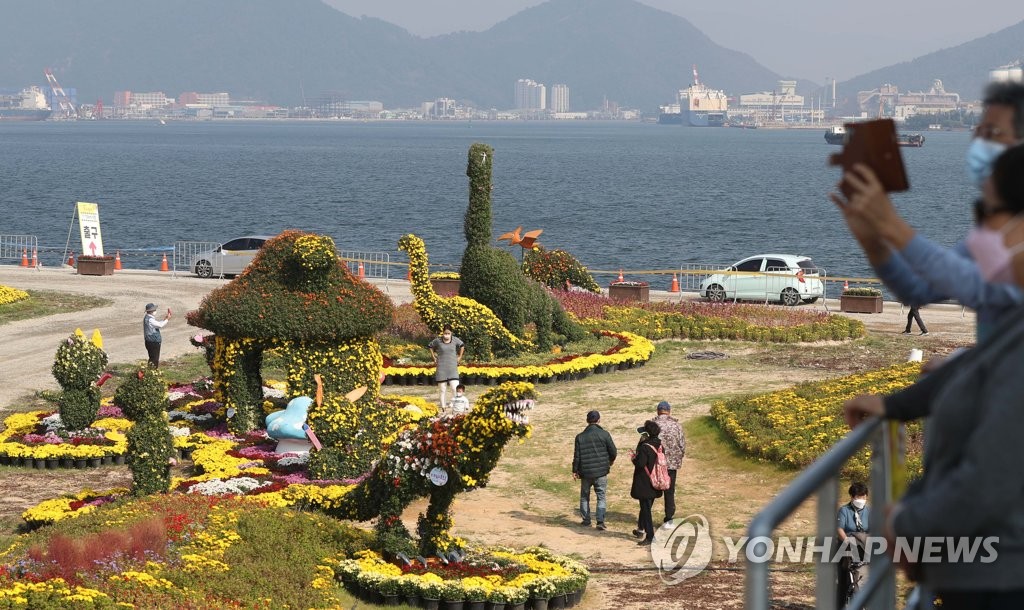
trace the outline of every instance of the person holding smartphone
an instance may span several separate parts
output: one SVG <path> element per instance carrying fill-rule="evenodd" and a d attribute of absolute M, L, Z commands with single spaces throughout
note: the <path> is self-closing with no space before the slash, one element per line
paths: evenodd
<path fill-rule="evenodd" d="M 145 315 L 143 321 L 144 341 L 148 356 L 150 366 L 154 368 L 159 368 L 159 360 L 162 341 L 161 330 L 168 322 L 172 316 L 171 308 L 168 308 L 165 317 L 164 321 L 158 321 L 155 316 L 155 312 L 157 308 L 156 304 L 152 303 L 148 303 L 145 307 Z"/>

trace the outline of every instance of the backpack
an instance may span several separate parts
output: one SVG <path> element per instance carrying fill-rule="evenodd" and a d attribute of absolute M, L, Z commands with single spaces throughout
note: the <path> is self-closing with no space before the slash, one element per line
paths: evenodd
<path fill-rule="evenodd" d="M 652 470 L 645 469 L 650 479 L 653 489 L 662 491 L 667 490 L 671 487 L 671 479 L 667 463 L 667 459 L 661 447 L 655 447 L 652 445 L 647 445 L 656 451 L 656 462 Z"/>

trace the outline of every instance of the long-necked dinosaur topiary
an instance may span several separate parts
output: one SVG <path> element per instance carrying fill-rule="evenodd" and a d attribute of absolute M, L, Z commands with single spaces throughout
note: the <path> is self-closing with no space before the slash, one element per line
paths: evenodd
<path fill-rule="evenodd" d="M 450 509 L 456 494 L 484 486 L 496 465 L 507 442 L 515 437 L 528 437 L 530 433 L 527 411 L 533 408 L 535 395 L 532 384 L 521 382 L 508 382 L 484 392 L 470 412 L 464 415 L 446 416 L 424 420 L 414 427 L 401 432 L 365 480 L 341 498 L 321 507 L 326 512 L 337 517 L 363 521 L 377 517 L 376 532 L 384 549 L 394 553 L 412 550 L 412 538 L 400 519 L 403 510 L 416 498 L 430 497 L 426 513 L 420 515 L 418 525 L 420 555 L 429 556 L 463 546 L 462 541 L 452 536 Z"/>

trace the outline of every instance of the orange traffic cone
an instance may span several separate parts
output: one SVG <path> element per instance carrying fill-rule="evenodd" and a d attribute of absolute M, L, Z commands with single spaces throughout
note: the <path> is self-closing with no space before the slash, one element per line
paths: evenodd
<path fill-rule="evenodd" d="M 75 262 L 74 253 L 75 252 L 71 251 L 67 262 L 68 266 L 75 267 Z"/>
<path fill-rule="evenodd" d="M 35 247 L 33 250 L 31 262 L 31 267 L 33 268 L 37 268 L 39 267 L 37 254 L 37 250 Z"/>
<path fill-rule="evenodd" d="M 617 280 L 618 281 L 620 282 L 624 281 L 623 273 L 621 267 L 620 270 Z"/>
<path fill-rule="evenodd" d="M 30 265 L 29 264 L 27 256 L 27 248 L 23 248 L 23 253 L 20 264 L 21 267 L 27 267 Z"/>
<path fill-rule="evenodd" d="M 114 270 L 122 270 L 122 264 L 119 252 L 119 250 L 116 251 L 116 252 L 114 264 Z"/>
<path fill-rule="evenodd" d="M 845 280 L 844 282 L 843 289 L 844 291 L 849 289 L 849 284 L 848 280 Z"/>
<path fill-rule="evenodd" d="M 160 269 L 161 272 L 165 272 L 169 271 L 169 268 L 167 258 L 165 253 L 163 257 L 161 264 Z"/>
<path fill-rule="evenodd" d="M 407 276 L 406 280 L 411 282 L 412 278 L 411 269 L 411 265 L 408 269 L 407 274 Z"/>
<path fill-rule="evenodd" d="M 680 289 L 677 275 L 673 274 L 672 282 L 670 292 L 676 293 L 680 291 Z"/>
<path fill-rule="evenodd" d="M 361 260 L 358 265 L 358 277 L 360 280 L 364 279 L 365 275 L 363 262 L 362 264 Z"/>

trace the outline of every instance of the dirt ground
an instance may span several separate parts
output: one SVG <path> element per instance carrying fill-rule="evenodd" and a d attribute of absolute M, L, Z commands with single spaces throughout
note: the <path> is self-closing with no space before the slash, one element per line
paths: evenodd
<path fill-rule="evenodd" d="M 743 565 L 727 562 L 724 545 L 716 544 L 713 564 L 698 576 L 670 586 L 663 583 L 647 548 L 638 547 L 632 535 L 637 507 L 628 495 L 631 472 L 627 454 L 637 441 L 635 428 L 651 415 L 658 400 L 669 400 L 688 433 L 688 453 L 678 477 L 677 517 L 704 515 L 710 524 L 713 538 L 742 536 L 751 517 L 791 479 L 794 473 L 738 457 L 707 430 L 706 417 L 713 401 L 731 395 L 769 390 L 867 368 L 917 347 L 930 356 L 973 342 L 974 315 L 947 304 L 922 309 L 930 336 L 900 336 L 906 321 L 899 304 L 887 303 L 883 314 L 850 314 L 864 321 L 879 349 L 863 343 L 808 346 L 761 347 L 743 343 L 663 343 L 647 367 L 590 377 L 580 382 L 540 385 L 541 398 L 531 417 L 535 438 L 509 447 L 487 487 L 459 497 L 455 505 L 456 533 L 477 544 L 546 545 L 557 552 L 576 555 L 595 570 L 582 607 L 633 610 L 652 608 L 743 608 Z M 122 272 L 112 277 L 79 276 L 66 269 L 29 270 L 0 265 L 0 284 L 25 289 L 45 289 L 105 296 L 114 301 L 109 307 L 0 325 L 0 415 L 20 397 L 45 388 L 57 388 L 49 370 L 57 343 L 76 327 L 101 330 L 111 362 L 142 361 L 145 357 L 140 328 L 145 302 L 173 308 L 176 316 L 164 331 L 164 357 L 171 357 L 195 350 L 185 339 L 196 330 L 184 324 L 184 312 L 196 307 L 204 295 L 223 281 L 177 277 L 155 272 Z M 602 425 L 612 433 L 621 455 L 610 476 L 607 533 L 581 527 L 576 511 L 578 489 L 570 474 L 573 436 L 584 427 L 584 413 L 593 407 L 603 411 Z M 22 510 L 44 499 L 88 487 L 98 490 L 131 483 L 123 466 L 84 471 L 26 471 L 0 467 L 0 522 L 13 528 Z M 775 608 L 813 608 L 813 574 L 803 566 L 783 566 L 772 577 Z M 813 534 L 814 504 L 808 502 L 781 530 L 789 534 Z M 685 354 L 701 348 L 724 352 L 730 357 L 720 361 L 687 360 Z M 407 282 L 391 281 L 385 290 L 397 303 L 410 300 Z M 400 391 L 433 398 L 433 388 L 403 387 Z M 414 504 L 403 517 L 411 527 L 423 504 Z M 485 389 L 471 386 L 469 394 L 472 400 Z M 661 520 L 661 500 L 655 504 L 655 521 Z M 652 298 L 674 298 L 666 293 L 652 293 Z"/>

